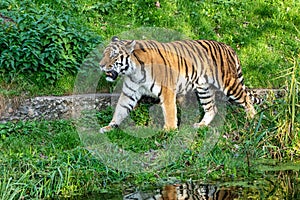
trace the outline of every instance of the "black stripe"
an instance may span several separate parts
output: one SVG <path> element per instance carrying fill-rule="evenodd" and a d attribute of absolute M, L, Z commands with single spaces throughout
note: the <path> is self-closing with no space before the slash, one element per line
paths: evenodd
<path fill-rule="evenodd" d="M 189 63 L 187 63 L 187 59 L 186 52 L 190 57 L 190 59 L 189 59 L 192 63 L 191 59 L 194 58 L 195 60 L 194 55 L 192 55 L 190 51 L 188 51 L 186 47 L 182 42 L 181 40 L 180 42 L 176 42 L 176 45 L 177 43 L 180 47 L 179 50 L 180 52 L 181 62 L 185 69 L 185 77 L 188 81 L 190 79 L 189 74 Z"/>
<path fill-rule="evenodd" d="M 241 89 L 239 92 L 233 95 L 233 94 L 229 96 L 227 97 L 229 97 L 233 100 L 235 101 L 240 100 L 243 94 L 244 90 Z"/>
<path fill-rule="evenodd" d="M 110 126 L 113 128 L 118 128 L 118 125 L 116 124 L 111 124 Z"/>
<path fill-rule="evenodd" d="M 222 54 L 222 53 L 226 54 L 225 50 L 226 52 L 226 49 L 222 48 L 223 47 L 219 45 L 221 44 L 216 43 L 217 48 L 218 46 L 219 54 L 220 58 L 219 58 L 221 63 L 220 66 L 220 67 L 224 67 L 224 58 Z"/>
<path fill-rule="evenodd" d="M 192 68 L 191 81 L 195 80 L 194 79 L 194 74 L 196 77 L 197 73 L 195 71 L 194 63 L 193 65 L 192 63 L 191 70 Z"/>
<path fill-rule="evenodd" d="M 178 72 L 177 77 L 177 81 L 179 78 L 182 64 L 182 60 L 183 60 L 180 51 L 179 53 L 179 48 L 178 50 L 177 46 L 173 45 L 173 47 L 176 53 L 177 63 L 177 68 Z"/>
<path fill-rule="evenodd" d="M 157 51 L 162 59 L 164 64 L 164 66 L 163 66 L 165 70 L 165 80 L 168 80 L 168 73 L 167 72 L 168 68 L 167 63 L 163 55 L 162 54 L 160 49 L 157 49 Z"/>
<path fill-rule="evenodd" d="M 208 93 L 208 91 L 202 92 L 197 91 L 197 94 L 203 95 Z"/>
<path fill-rule="evenodd" d="M 214 80 L 216 81 L 213 81 L 217 84 L 214 84 L 216 88 L 217 87 L 219 89 L 222 87 L 220 82 L 219 81 L 220 72 L 222 74 L 221 70 L 223 69 L 220 69 L 216 68 L 215 70 L 215 74 L 214 72 L 215 76 Z"/>
<path fill-rule="evenodd" d="M 143 51 L 144 52 L 146 52 L 146 49 L 144 47 L 142 43 L 138 43 L 139 47 L 139 49 Z"/>
<path fill-rule="evenodd" d="M 189 48 L 190 41 L 180 41 L 185 43 L 181 44 L 183 43 L 178 43 L 181 47 L 181 49 L 185 50 L 182 56 L 187 53 L 189 55 L 184 57 L 186 57 L 190 59 L 188 60 L 192 63 L 187 64 L 186 59 L 184 59 L 184 63 L 186 75 L 186 78 L 188 78 L 188 76 L 191 81 L 195 81 L 193 80 L 198 77 L 198 67 L 194 65 L 197 64 L 196 60 L 200 59 L 201 56 L 199 55 L 200 56 L 195 55 L 195 50 L 192 51 L 187 48 L 187 45 Z M 192 71 L 190 76 L 189 74 L 190 68 Z"/>
<path fill-rule="evenodd" d="M 208 84 L 208 78 L 207 74 L 204 74 L 203 77 L 206 81 Z"/>
<path fill-rule="evenodd" d="M 128 57 L 129 59 L 129 55 L 126 59 L 126 61 L 125 68 L 121 68 L 120 72 L 127 71 L 129 67 L 129 63 L 127 59 Z M 124 65 L 121 66 L 124 67 Z M 123 64 L 122 61 L 121 63 Z M 123 58 L 122 57 L 122 59 L 123 59 Z"/>
<path fill-rule="evenodd" d="M 209 50 L 207 47 L 207 45 L 206 47 L 207 44 L 205 42 L 204 40 L 198 40 L 197 43 L 205 49 L 208 54 Z M 205 45 L 202 43 L 205 43 L 206 45 Z"/>
<path fill-rule="evenodd" d="M 207 111 L 211 110 L 213 106 L 212 105 L 207 108 L 205 108 L 205 111 Z M 201 105 L 204 106 L 205 106 L 205 105 Z M 209 104 L 205 104 L 207 105 Z"/>
<path fill-rule="evenodd" d="M 234 87 L 236 87 L 236 84 L 232 85 L 227 84 L 229 85 L 226 86 L 227 90 L 227 96 L 230 96 L 234 94 Z M 229 82 L 230 84 L 230 81 Z"/>
<path fill-rule="evenodd" d="M 179 91 L 182 91 L 182 83 L 180 83 L 178 87 Z"/>
<path fill-rule="evenodd" d="M 232 48 L 227 45 L 223 44 L 224 46 L 224 50 L 226 47 L 226 52 L 228 56 L 229 57 L 231 58 L 228 58 L 228 60 L 235 61 L 236 56 L 237 57 L 236 53 Z"/>
<path fill-rule="evenodd" d="M 205 87 L 203 88 L 199 86 L 198 88 L 197 86 L 197 92 L 199 88 L 201 90 L 208 91 L 209 89 L 209 87 Z"/>
<path fill-rule="evenodd" d="M 243 86 L 244 84 L 244 79 L 243 77 L 241 81 L 240 79 L 240 82 Z"/>
<path fill-rule="evenodd" d="M 133 89 L 129 86 L 128 86 L 126 82 L 124 82 L 125 86 L 125 87 L 134 92 L 135 92 L 137 91 Z"/>
<path fill-rule="evenodd" d="M 188 67 L 188 63 L 187 65 L 186 59 L 183 59 L 183 61 L 185 68 L 185 77 L 188 81 L 189 80 Z"/>
<path fill-rule="evenodd" d="M 215 67 L 215 73 L 211 73 L 215 76 L 213 79 L 213 85 L 217 81 L 219 74 L 219 70 L 222 71 L 224 71 L 225 67 L 222 53 L 224 52 L 224 48 L 223 50 L 222 47 L 219 43 L 215 42 L 211 42 L 214 47 L 215 51 L 215 57 L 220 58 L 217 60 L 220 60 L 220 64 L 219 66 L 217 62 L 217 65 Z M 223 73 L 224 75 L 224 72 Z"/>
<path fill-rule="evenodd" d="M 161 86 L 159 93 L 158 92 L 158 97 L 160 97 L 162 93 L 162 88 Z"/>
<path fill-rule="evenodd" d="M 190 48 L 191 48 L 188 44 L 187 41 L 181 41 L 185 43 L 181 44 L 183 43 L 179 43 L 179 45 L 180 45 L 182 49 L 187 50 L 184 52 L 188 52 L 186 53 L 190 56 L 189 57 L 191 60 L 192 62 L 193 60 L 196 61 L 197 59 L 197 55 L 196 57 L 195 52 L 193 48 L 192 47 L 192 52 Z"/>
<path fill-rule="evenodd" d="M 214 65 L 217 66 L 217 60 L 215 56 L 215 49 L 212 45 L 211 41 L 210 40 L 208 44 L 209 48 L 210 56 L 212 58 L 213 62 Z"/>
<path fill-rule="evenodd" d="M 129 64 L 130 56 L 128 55 L 125 59 L 126 63 L 125 61 L 126 66 L 125 69 L 127 70 L 128 69 L 130 65 Z"/>
<path fill-rule="evenodd" d="M 224 68 L 222 68 L 220 69 L 221 73 L 221 79 L 224 85 L 225 88 L 228 83 L 225 82 L 226 69 Z M 230 79 L 229 78 L 229 80 L 230 80 Z M 228 81 L 228 80 L 227 79 L 227 81 Z"/>
<path fill-rule="evenodd" d="M 235 100 L 240 100 L 242 96 L 244 91 L 242 89 L 236 96 L 235 94 L 235 99 L 233 100 L 237 101 Z"/>
<path fill-rule="evenodd" d="M 193 46 L 195 46 L 195 48 L 194 52 L 198 54 L 198 57 L 201 62 L 201 58 L 202 59 L 202 63 L 205 59 L 206 63 L 210 64 L 208 61 L 207 56 L 203 55 L 203 53 L 202 49 L 200 49 L 198 45 L 196 47 L 196 44 L 192 43 L 190 44 Z M 199 45 L 202 47 L 203 49 L 203 45 Z"/>
<path fill-rule="evenodd" d="M 133 108 L 133 106 L 132 105 L 128 105 L 128 106 L 126 105 L 120 104 L 120 106 L 126 109 L 127 113 L 131 113 L 130 112 Z M 131 107 L 127 107 L 129 106 L 130 106 Z"/>
<path fill-rule="evenodd" d="M 139 63 L 141 67 L 142 78 L 137 82 L 139 83 L 144 83 L 146 80 L 146 76 L 145 65 L 143 61 L 137 56 L 135 52 L 133 52 L 133 56 L 136 58 Z M 135 82 L 132 78 L 131 76 L 130 79 L 132 82 Z"/>
<path fill-rule="evenodd" d="M 242 77 L 242 73 L 240 71 L 238 74 L 238 78 L 241 78 Z"/>
<path fill-rule="evenodd" d="M 120 72 L 120 73 L 124 71 L 127 71 L 129 67 L 129 65 L 126 65 L 125 68 L 121 69 Z"/>
<path fill-rule="evenodd" d="M 239 97 L 243 91 L 241 88 L 238 92 L 237 90 L 232 90 L 232 94 L 231 92 L 230 96 L 232 99 L 231 95 L 232 96 L 236 99 L 238 99 L 238 95 Z"/>
<path fill-rule="evenodd" d="M 156 50 L 162 59 L 164 64 L 165 72 L 165 80 L 168 80 L 167 65 L 168 67 L 167 62 L 163 54 L 162 53 L 162 52 L 157 44 L 151 41 L 148 42 L 151 42 L 152 46 L 154 46 Z M 163 44 L 160 44 L 160 47 L 162 47 L 163 51 L 166 52 L 166 50 Z"/>
<path fill-rule="evenodd" d="M 221 79 L 223 83 L 225 78 L 225 77 L 227 73 L 225 73 L 229 70 L 225 67 L 224 60 L 224 58 L 222 54 L 222 53 L 226 54 L 227 49 L 224 48 L 223 43 L 216 42 L 212 41 L 210 41 L 213 45 L 214 43 L 215 48 L 213 49 L 217 50 L 215 49 L 219 50 L 215 52 L 215 53 L 217 57 L 217 53 L 218 54 L 220 62 L 220 65 L 216 65 L 217 68 L 216 69 L 217 73 L 215 78 L 217 79 L 218 75 L 219 77 L 218 69 L 220 70 L 221 74 Z M 227 60 L 228 62 L 228 59 Z"/>
<path fill-rule="evenodd" d="M 212 97 L 211 95 L 206 96 L 202 96 L 198 95 L 199 98 L 202 99 L 208 99 Z"/>
<path fill-rule="evenodd" d="M 169 80 L 170 78 L 170 84 L 174 83 L 173 82 L 173 70 L 174 70 L 171 65 L 170 60 L 167 58 L 170 57 L 170 58 L 174 56 L 172 51 L 174 47 L 172 45 L 171 47 L 166 43 L 167 44 L 162 44 L 163 47 L 166 54 L 167 55 L 165 55 L 167 59 L 166 61 L 168 61 L 168 66 L 169 70 L 168 70 L 170 75 Z M 171 55 L 168 54 L 172 53 L 171 54 Z"/>
<path fill-rule="evenodd" d="M 134 97 L 128 94 L 123 91 L 123 93 L 126 97 L 135 102 L 136 101 Z"/>
<path fill-rule="evenodd" d="M 227 79 L 224 77 L 224 79 L 222 81 L 223 81 L 223 85 L 224 85 L 224 90 L 227 88 L 228 89 L 228 91 L 226 95 L 229 93 L 229 90 L 231 90 L 230 88 L 228 89 L 228 87 L 230 87 L 229 83 L 230 84 L 231 78 L 227 78 Z M 223 75 L 222 75 L 222 78 L 223 78 Z"/>
<path fill-rule="evenodd" d="M 153 92 L 153 87 L 154 89 L 155 83 L 157 81 L 154 80 L 150 88 L 150 91 Z"/>

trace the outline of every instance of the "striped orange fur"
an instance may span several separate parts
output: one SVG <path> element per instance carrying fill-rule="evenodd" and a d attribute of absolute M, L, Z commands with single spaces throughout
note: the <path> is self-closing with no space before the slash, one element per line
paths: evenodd
<path fill-rule="evenodd" d="M 246 91 L 246 90 L 238 57 L 234 50 L 226 44 L 214 41 L 204 40 L 186 40 L 163 43 L 151 40 L 120 40 L 116 37 L 113 37 L 111 42 L 104 51 L 102 60 L 100 62 L 100 67 L 106 74 L 108 81 L 115 81 L 119 75 L 124 75 L 124 81 L 121 95 L 117 104 L 115 112 L 112 120 L 108 126 L 101 128 L 100 132 L 106 132 L 119 125 L 123 120 L 135 106 L 140 98 L 144 95 L 158 97 L 161 103 L 165 122 L 164 128 L 169 130 L 177 128 L 177 119 L 176 98 L 191 90 L 195 91 L 204 110 L 205 114 L 203 118 L 199 123 L 195 123 L 194 127 L 206 126 L 210 124 L 217 112 L 215 101 L 215 89 L 220 90 L 231 100 L 244 107 L 251 118 L 256 114 L 253 104 L 261 101 Z"/>

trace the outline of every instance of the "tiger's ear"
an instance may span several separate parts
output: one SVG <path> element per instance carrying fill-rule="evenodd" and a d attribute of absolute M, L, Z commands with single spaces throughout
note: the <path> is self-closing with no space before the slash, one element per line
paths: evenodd
<path fill-rule="evenodd" d="M 132 53 L 134 50 L 134 46 L 136 45 L 136 41 L 134 40 L 133 40 L 129 42 L 125 45 L 126 47 L 127 53 Z"/>
<path fill-rule="evenodd" d="M 111 40 L 111 42 L 115 42 L 120 41 L 118 37 L 117 36 L 113 36 Z"/>

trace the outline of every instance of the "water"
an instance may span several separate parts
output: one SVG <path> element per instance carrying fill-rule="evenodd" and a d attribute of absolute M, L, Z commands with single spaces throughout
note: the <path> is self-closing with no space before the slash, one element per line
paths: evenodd
<path fill-rule="evenodd" d="M 161 186 L 144 188 L 146 189 L 137 190 L 133 188 L 124 192 L 94 194 L 74 199 L 95 200 L 144 200 L 148 199 L 161 200 L 170 200 L 193 199 L 210 200 L 219 199 L 217 200 L 244 199 L 263 199 L 296 200 L 300 200 L 300 167 L 299 163 L 289 163 L 279 164 L 275 162 L 258 166 L 257 167 L 258 169 L 264 172 L 262 177 L 250 178 L 246 180 L 241 180 L 218 182 L 204 182 L 200 180 L 190 181 L 181 183 L 177 181 L 172 184 L 166 184 Z"/>
<path fill-rule="evenodd" d="M 219 199 L 217 200 L 226 199 L 226 200 L 233 199 L 273 199 L 300 200 L 300 187 L 299 170 L 296 171 L 289 170 L 285 171 L 278 171 L 275 173 L 268 174 L 269 172 L 264 177 L 253 180 L 236 181 L 217 183 L 204 183 L 200 181 L 194 181 L 178 184 L 169 184 L 157 189 L 156 191 L 138 191 L 123 197 L 124 200 L 130 200 L 134 199 L 138 200 L 151 199 L 164 199 L 168 200 L 183 199 L 199 199 L 208 200 Z"/>

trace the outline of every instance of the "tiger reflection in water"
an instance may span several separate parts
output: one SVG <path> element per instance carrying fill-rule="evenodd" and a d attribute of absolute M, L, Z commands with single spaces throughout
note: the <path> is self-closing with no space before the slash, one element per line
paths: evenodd
<path fill-rule="evenodd" d="M 123 200 L 231 200 L 238 199 L 239 196 L 236 190 L 232 190 L 228 188 L 220 188 L 215 185 L 203 184 L 187 183 L 182 184 L 174 184 L 165 186 L 155 194 L 153 195 L 145 193 L 138 192 L 129 194 L 124 196 Z"/>

